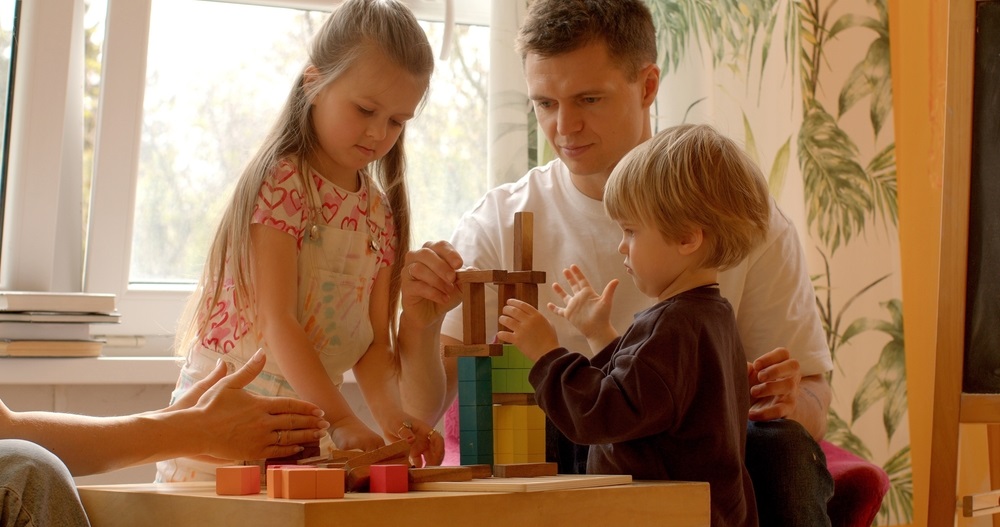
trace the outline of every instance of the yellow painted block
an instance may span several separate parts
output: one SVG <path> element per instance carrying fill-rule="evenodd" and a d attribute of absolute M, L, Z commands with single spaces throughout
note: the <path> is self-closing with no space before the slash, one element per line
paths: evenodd
<path fill-rule="evenodd" d="M 545 415 L 541 408 L 536 405 L 526 407 L 528 427 L 527 428 L 531 430 L 545 430 Z"/>
<path fill-rule="evenodd" d="M 530 454 L 542 454 L 544 457 L 545 451 L 545 430 L 529 430 L 527 433 L 527 452 Z"/>
<path fill-rule="evenodd" d="M 494 445 L 495 453 L 515 453 L 514 438 L 515 434 L 513 430 L 497 430 L 495 433 L 495 440 Z"/>
<path fill-rule="evenodd" d="M 514 428 L 512 406 L 494 405 L 494 429 L 507 429 L 509 430 Z"/>

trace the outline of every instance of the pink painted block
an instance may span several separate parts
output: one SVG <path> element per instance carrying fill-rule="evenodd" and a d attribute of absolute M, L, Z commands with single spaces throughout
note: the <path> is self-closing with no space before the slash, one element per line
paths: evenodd
<path fill-rule="evenodd" d="M 336 499 L 343 498 L 345 493 L 345 470 L 336 468 L 316 468 L 316 498 L 321 499 Z"/>
<path fill-rule="evenodd" d="M 249 465 L 247 466 L 230 466 L 218 467 L 216 471 L 216 493 L 219 495 L 248 495 L 260 493 L 260 467 L 255 465 Z"/>
<path fill-rule="evenodd" d="M 408 469 L 407 465 L 392 464 L 387 465 L 371 465 L 370 470 L 370 492 L 375 493 L 403 493 L 408 492 Z"/>

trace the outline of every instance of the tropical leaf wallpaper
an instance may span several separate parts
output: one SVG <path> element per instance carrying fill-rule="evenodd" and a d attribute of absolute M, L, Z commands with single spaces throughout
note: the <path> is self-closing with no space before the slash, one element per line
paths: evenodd
<path fill-rule="evenodd" d="M 892 484 L 876 522 L 880 525 L 909 524 L 912 520 L 912 493 L 897 222 L 897 206 L 887 0 L 646 0 L 657 22 L 662 83 L 656 110 L 658 128 L 681 122 L 710 122 L 740 140 L 768 177 L 771 192 L 797 224 L 814 280 L 818 308 L 835 364 L 829 375 L 834 394 L 829 417 L 828 440 L 885 468 Z"/>
<path fill-rule="evenodd" d="M 657 29 L 662 84 L 653 110 L 654 130 L 684 122 L 708 122 L 742 143 L 769 179 L 769 187 L 785 214 L 795 221 L 807 257 L 834 367 L 829 376 L 833 393 L 826 439 L 884 468 L 892 483 L 876 521 L 877 525 L 912 524 L 913 500 L 903 333 L 896 179 L 887 0 L 644 0 L 652 11 Z M 513 51 L 513 37 L 530 1 L 492 2 L 489 177 L 491 185 L 516 179 L 531 165 L 551 159 L 552 151 L 534 128 L 518 56 Z"/>

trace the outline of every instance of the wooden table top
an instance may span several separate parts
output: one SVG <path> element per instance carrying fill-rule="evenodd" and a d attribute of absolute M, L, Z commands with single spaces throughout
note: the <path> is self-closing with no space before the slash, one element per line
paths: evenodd
<path fill-rule="evenodd" d="M 671 482 L 622 482 L 595 476 L 558 475 L 541 478 L 508 478 L 507 482 L 471 480 L 473 491 L 439 490 L 418 490 L 397 494 L 349 493 L 341 500 L 302 500 L 270 499 L 263 493 L 247 496 L 218 496 L 212 482 L 156 484 L 80 486 L 79 493 L 94 527 L 171 526 L 308 527 L 324 525 L 384 525 L 404 527 L 457 527 L 468 525 L 483 527 L 537 526 L 542 527 L 565 525 L 576 527 L 622 525 L 637 527 L 660 525 L 695 527 L 709 526 L 709 487 L 707 483 Z M 579 478 L 595 478 L 586 483 Z"/>

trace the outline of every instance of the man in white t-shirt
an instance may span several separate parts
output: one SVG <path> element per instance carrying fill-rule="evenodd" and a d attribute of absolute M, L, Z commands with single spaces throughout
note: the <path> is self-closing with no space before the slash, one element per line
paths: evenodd
<path fill-rule="evenodd" d="M 576 263 L 598 290 L 614 278 L 627 285 L 630 281 L 617 248 L 622 235 L 617 225 L 605 215 L 601 201 L 604 185 L 617 162 L 632 148 L 651 137 L 650 108 L 656 96 L 660 72 L 656 62 L 655 32 L 648 9 L 640 0 L 589 0 L 582 2 L 535 0 L 517 38 L 529 91 L 538 122 L 559 159 L 532 170 L 516 182 L 493 188 L 462 218 L 450 242 L 429 243 L 407 255 L 408 266 L 404 276 L 404 305 L 423 305 L 428 321 L 459 303 L 454 271 L 459 268 L 513 269 L 513 213 L 533 211 L 533 269 L 546 272 L 549 283 L 562 280 L 562 270 Z M 814 293 L 794 226 L 772 201 L 772 216 L 768 240 L 739 266 L 720 274 L 721 292 L 732 303 L 749 364 L 752 405 L 749 417 L 747 461 L 757 496 L 761 525 L 829 525 L 825 506 L 834 489 L 818 442 L 824 436 L 831 393 L 824 375 L 833 365 L 816 309 Z M 613 298 L 613 323 L 621 331 L 631 323 L 632 315 L 650 306 L 650 300 L 633 287 L 618 287 Z M 460 307 L 428 323 L 428 343 L 440 323 L 440 345 L 462 343 L 462 311 Z M 428 407 L 408 410 L 433 423 L 457 399 L 456 359 L 444 359 L 449 386 L 444 408 Z M 562 344 L 572 350 L 590 354 L 586 339 L 561 317 L 551 316 Z M 571 448 L 564 440 L 559 446 L 560 472 L 576 471 L 582 467 L 565 451 Z M 418 388 L 407 383 L 408 362 L 438 359 L 429 353 L 424 357 L 403 357 L 403 398 Z M 547 286 L 539 287 L 539 306 L 563 301 Z M 496 313 L 496 290 L 487 288 L 487 313 Z M 446 432 L 454 448 L 459 430 L 446 419 Z M 487 316 L 488 336 L 496 332 L 496 318 Z M 453 447 L 445 459 L 457 459 Z"/>

